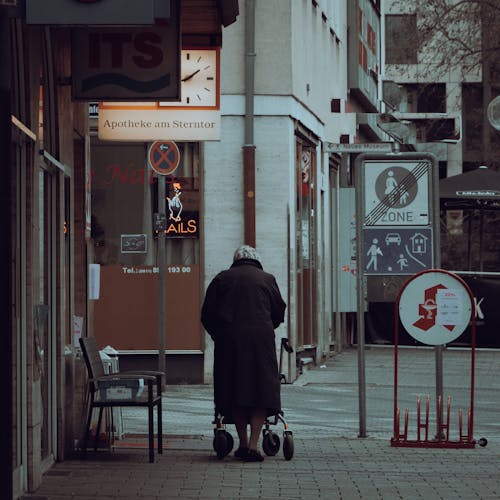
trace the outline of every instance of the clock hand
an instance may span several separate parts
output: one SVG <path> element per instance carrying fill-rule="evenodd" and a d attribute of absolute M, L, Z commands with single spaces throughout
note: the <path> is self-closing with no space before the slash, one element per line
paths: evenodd
<path fill-rule="evenodd" d="M 187 81 L 197 74 L 198 73 L 200 72 L 200 69 L 199 69 L 195 71 L 189 75 L 181 79 L 183 80 L 180 81 L 184 82 Z"/>

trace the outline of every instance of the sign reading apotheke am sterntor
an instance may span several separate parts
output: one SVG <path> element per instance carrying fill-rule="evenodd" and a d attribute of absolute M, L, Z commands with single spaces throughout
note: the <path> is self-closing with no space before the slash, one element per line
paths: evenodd
<path fill-rule="evenodd" d="M 162 106 L 160 102 L 146 103 L 99 103 L 98 130 L 99 139 L 110 141 L 132 141 L 149 142 L 157 140 L 188 141 L 215 141 L 220 140 L 220 109 L 198 109 Z"/>

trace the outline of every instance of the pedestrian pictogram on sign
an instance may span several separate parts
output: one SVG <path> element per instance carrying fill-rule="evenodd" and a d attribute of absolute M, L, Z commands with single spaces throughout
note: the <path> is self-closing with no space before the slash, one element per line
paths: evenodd
<path fill-rule="evenodd" d="M 362 260 L 364 273 L 368 275 L 409 275 L 433 267 L 433 235 L 430 227 L 395 227 L 366 227 L 363 231 L 363 252 L 361 256 Z"/>
<path fill-rule="evenodd" d="M 429 180 L 430 164 L 428 160 L 423 159 L 416 161 L 391 160 L 381 161 L 367 161 L 365 167 L 365 213 L 364 224 L 368 226 L 401 225 L 425 225 L 429 223 L 429 191 L 428 184 Z"/>
<path fill-rule="evenodd" d="M 180 152 L 175 142 L 171 141 L 157 141 L 152 143 L 148 151 L 148 164 L 154 171 L 161 175 L 168 175 L 175 171 L 179 164 L 180 158 Z"/>

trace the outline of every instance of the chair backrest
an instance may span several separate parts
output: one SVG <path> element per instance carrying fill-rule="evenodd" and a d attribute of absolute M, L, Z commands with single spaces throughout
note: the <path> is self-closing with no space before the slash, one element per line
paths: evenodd
<path fill-rule="evenodd" d="M 79 341 L 84 359 L 88 372 L 89 378 L 97 378 L 105 374 L 104 368 L 96 341 L 95 337 L 80 337 Z"/>

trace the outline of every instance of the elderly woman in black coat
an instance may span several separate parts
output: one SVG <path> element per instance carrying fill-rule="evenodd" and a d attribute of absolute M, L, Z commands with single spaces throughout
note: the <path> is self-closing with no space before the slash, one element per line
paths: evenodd
<path fill-rule="evenodd" d="M 216 412 L 224 416 L 225 420 L 234 422 L 239 440 L 239 446 L 234 455 L 246 461 L 261 461 L 265 458 L 257 451 L 258 439 L 266 417 L 276 415 L 280 410 L 280 383 L 277 363 L 274 331 L 284 320 L 285 305 L 274 277 L 263 270 L 258 253 L 253 247 L 245 245 L 236 250 L 230 269 L 220 272 L 209 285 L 202 308 L 201 321 L 215 343 L 214 364 L 214 395 Z M 246 433 L 250 423 L 250 436 Z"/>

